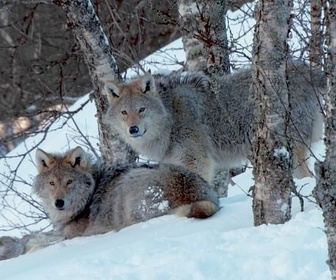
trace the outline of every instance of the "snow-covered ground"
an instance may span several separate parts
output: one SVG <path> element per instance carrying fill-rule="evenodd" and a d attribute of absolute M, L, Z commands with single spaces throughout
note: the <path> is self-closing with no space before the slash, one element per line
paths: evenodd
<path fill-rule="evenodd" d="M 120 231 L 94 236 L 77 238 L 56 244 L 37 252 L 0 262 L 0 280 L 38 279 L 153 279 L 157 280 L 172 279 L 223 279 L 227 280 L 248 279 L 262 280 L 283 279 L 322 280 L 331 278 L 327 263 L 327 246 L 321 211 L 310 199 L 305 199 L 305 212 L 300 212 L 297 198 L 293 197 L 293 218 L 287 224 L 253 227 L 252 200 L 247 191 L 253 184 L 251 171 L 249 167 L 246 172 L 233 178 L 235 185 L 230 185 L 228 197 L 221 199 L 221 210 L 211 218 L 204 220 L 189 219 L 172 216 L 165 216 L 125 228 Z M 83 139 L 73 121 L 96 149 L 98 144 L 94 104 L 90 103 L 74 116 L 74 120 L 64 125 L 61 120 L 53 125 L 53 129 L 39 147 L 49 152 L 62 151 L 84 144 Z M 31 183 L 33 177 L 36 173 L 34 159 L 35 149 L 20 164 L 17 172 L 21 180 L 14 185 L 23 193 L 30 193 L 30 188 L 25 182 Z M 13 223 L 32 222 L 27 217 L 17 216 L 15 210 L 8 210 L 1 206 L 0 226 L 6 224 L 9 220 Z M 9 155 L 13 156 L 26 152 L 44 137 L 39 135 L 28 139 Z M 0 173 L 9 173 L 8 168 L 15 169 L 19 164 L 20 158 L 0 160 Z M 30 206 L 11 196 L 1 204 L 10 203 L 17 210 L 29 214 Z M 304 186 L 301 190 L 302 194 L 309 195 L 316 182 L 312 177 L 297 181 L 298 186 Z M 0 235 L 13 235 L 20 236 L 21 230 L 0 231 Z M 179 61 L 183 60 L 183 51 L 174 51 L 173 56 Z M 31 230 L 46 227 L 46 222 L 30 225 Z M 318 144 L 315 148 L 316 154 L 323 154 L 323 146 Z M 73 108 L 78 107 L 88 99 L 88 95 L 76 103 Z M 1 178 L 0 191 L 4 191 L 6 182 Z M 167 60 L 162 63 L 168 65 Z"/>
<path fill-rule="evenodd" d="M 330 279 L 330 273 L 325 262 L 327 258 L 327 247 L 320 210 L 312 203 L 306 202 L 305 212 L 299 213 L 297 199 L 294 199 L 293 219 L 284 225 L 273 225 L 254 227 L 251 208 L 251 199 L 243 192 L 252 184 L 250 168 L 248 171 L 234 178 L 236 185 L 230 186 L 228 198 L 221 199 L 221 210 L 214 216 L 206 220 L 187 219 L 174 216 L 165 216 L 125 228 L 118 232 L 112 232 L 103 235 L 77 238 L 56 244 L 37 252 L 0 262 L 1 280 L 36 279 L 155 279 L 159 280 L 166 279 L 254 279 L 259 280 L 282 279 L 300 279 L 305 280 Z M 306 179 L 304 183 L 313 183 L 313 179 Z"/>

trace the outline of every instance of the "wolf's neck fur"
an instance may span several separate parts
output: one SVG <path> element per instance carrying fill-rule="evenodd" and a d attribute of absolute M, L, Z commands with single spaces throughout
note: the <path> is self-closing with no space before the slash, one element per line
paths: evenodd
<path fill-rule="evenodd" d="M 152 160 L 159 161 L 160 161 L 166 156 L 167 156 L 171 142 L 172 125 L 168 118 L 167 118 L 164 125 L 163 126 L 164 128 L 159 136 L 151 139 L 143 139 L 145 140 L 138 143 L 134 143 L 134 148 L 139 152 L 145 156 Z"/>

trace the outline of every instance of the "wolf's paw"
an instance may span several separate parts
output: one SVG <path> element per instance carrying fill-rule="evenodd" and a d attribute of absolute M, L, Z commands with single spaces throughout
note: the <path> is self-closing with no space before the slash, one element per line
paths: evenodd
<path fill-rule="evenodd" d="M 6 236 L 2 236 L 4 237 L 0 237 L 0 260 L 4 260 L 16 257 L 24 253 L 25 249 L 25 246 L 21 240 L 21 239 L 14 237 Z"/>

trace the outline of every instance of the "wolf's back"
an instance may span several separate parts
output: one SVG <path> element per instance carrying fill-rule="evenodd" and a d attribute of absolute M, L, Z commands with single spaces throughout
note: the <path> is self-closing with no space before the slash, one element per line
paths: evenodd
<path fill-rule="evenodd" d="M 97 180 L 98 184 L 97 189 L 92 199 L 90 217 L 92 230 L 105 228 L 110 228 L 110 230 L 117 230 L 130 225 L 167 214 L 175 213 L 182 216 L 200 218 L 205 218 L 210 216 L 217 212 L 219 203 L 217 195 L 207 183 L 197 175 L 182 167 L 166 164 L 158 165 L 119 165 L 107 168 L 101 174 L 101 178 Z"/>

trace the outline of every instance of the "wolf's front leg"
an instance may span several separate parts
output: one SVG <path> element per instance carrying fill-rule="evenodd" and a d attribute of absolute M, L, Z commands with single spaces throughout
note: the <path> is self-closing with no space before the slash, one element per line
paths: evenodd
<path fill-rule="evenodd" d="M 22 238 L 24 243 L 25 243 L 25 253 L 29 253 L 34 252 L 54 244 L 62 241 L 66 239 L 66 238 L 56 231 L 50 231 L 48 232 L 43 232 L 35 234 L 25 236 Z"/>
<path fill-rule="evenodd" d="M 24 254 L 34 252 L 66 239 L 56 231 L 51 231 L 49 232 L 45 232 L 37 233 L 26 235 L 21 238 L 6 236 L 0 237 L 0 260 L 4 260 L 12 258 L 17 257 Z"/>
<path fill-rule="evenodd" d="M 2 236 L 4 237 L 0 237 L 0 260 L 4 260 L 16 257 L 25 253 L 25 245 L 22 239 L 21 239 L 14 237 L 6 236 Z"/>

